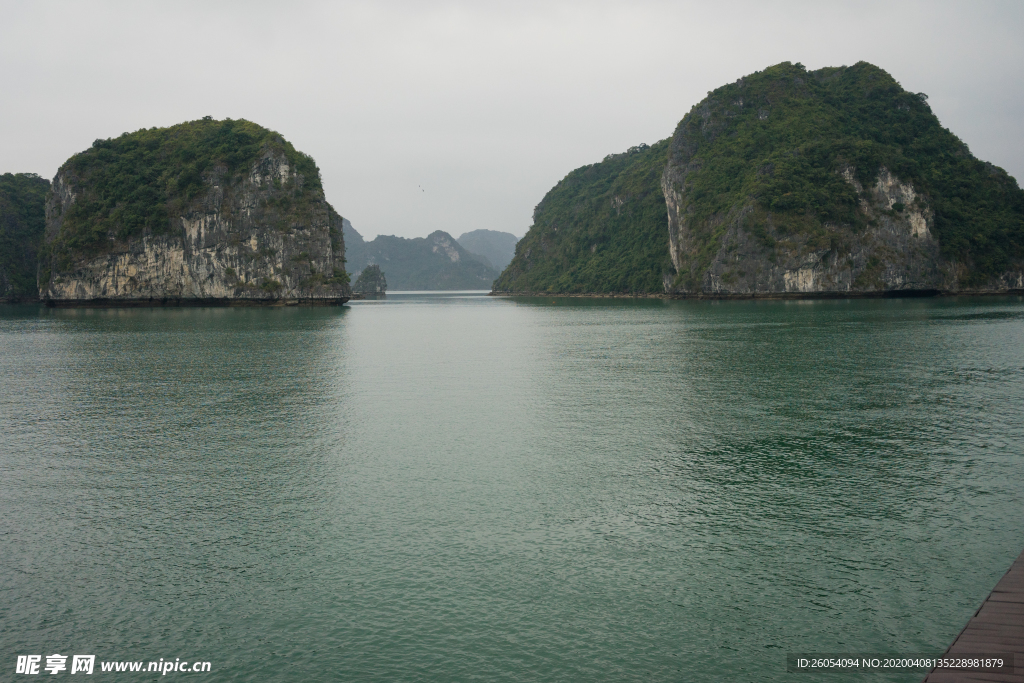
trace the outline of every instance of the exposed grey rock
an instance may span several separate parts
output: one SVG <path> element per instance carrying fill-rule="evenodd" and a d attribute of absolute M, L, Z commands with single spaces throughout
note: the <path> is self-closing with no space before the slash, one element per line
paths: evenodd
<path fill-rule="evenodd" d="M 842 176 L 863 196 L 859 208 L 868 220 L 868 227 L 858 230 L 850 226 L 825 224 L 827 239 L 781 233 L 770 216 L 764 217 L 765 234 L 757 237 L 746 229 L 748 216 L 757 209 L 752 202 L 717 220 L 724 231 L 717 253 L 701 272 L 692 271 L 697 249 L 690 238 L 689 217 L 680 188 L 690 168 L 670 160 L 661 182 L 668 210 L 668 236 L 671 259 L 677 272 L 688 273 L 690 285 L 676 285 L 666 277 L 666 293 L 684 295 L 741 296 L 772 295 L 863 295 L 920 292 L 958 292 L 959 264 L 943 259 L 938 243 L 931 232 L 933 213 L 911 184 L 903 182 L 882 166 L 873 185 L 866 193 L 850 168 L 842 170 Z M 1008 272 L 971 291 L 1003 291 L 1024 289 L 1024 272 Z"/>

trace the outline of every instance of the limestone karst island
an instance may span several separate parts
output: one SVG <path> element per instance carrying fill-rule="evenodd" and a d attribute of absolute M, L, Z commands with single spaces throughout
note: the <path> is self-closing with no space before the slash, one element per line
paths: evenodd
<path fill-rule="evenodd" d="M 974 157 L 965 144 L 940 124 L 923 95 L 907 92 L 885 71 L 868 63 L 810 71 L 787 61 L 718 88 L 693 107 L 670 138 L 649 146 L 641 145 L 570 173 L 535 208 L 533 226 L 517 246 L 515 258 L 494 284 L 495 293 L 642 294 L 708 297 L 867 296 L 970 292 L 1003 292 L 1024 289 L 1024 193 L 1004 170 Z"/>
<path fill-rule="evenodd" d="M 30 174 L 0 176 L 0 296 L 5 300 L 40 300 L 52 305 L 341 304 L 353 296 L 346 264 L 345 235 L 355 242 L 352 257 L 357 275 L 372 265 L 358 289 L 379 294 L 386 289 L 492 289 L 495 294 L 652 295 L 682 297 L 828 297 L 1024 291 L 1024 192 L 1004 170 L 979 159 L 931 113 L 925 94 L 906 92 L 886 71 L 867 63 L 811 71 L 786 61 L 719 88 L 685 115 L 671 138 L 635 147 L 569 173 L 535 208 L 533 224 L 509 263 L 484 240 L 510 234 L 476 230 L 457 240 L 442 231 L 414 240 L 383 236 L 367 243 L 326 201 L 315 162 L 276 133 L 244 120 L 201 120 L 99 140 L 64 163 L 51 183 Z"/>
<path fill-rule="evenodd" d="M 33 296 L 53 305 L 133 305 L 215 303 L 250 304 L 342 304 L 351 297 L 340 217 L 325 199 L 316 164 L 277 134 L 247 121 L 204 119 L 161 129 L 142 130 L 109 140 L 97 140 L 91 148 L 70 158 L 57 172 L 45 201 L 45 215 L 20 208 L 39 205 L 37 180 L 4 176 L 5 240 L 15 229 L 28 245 L 21 252 L 35 252 L 36 292 L 27 285 L 28 256 L 5 257 L 3 280 L 6 298 Z M 19 194 L 5 189 L 26 186 Z"/>

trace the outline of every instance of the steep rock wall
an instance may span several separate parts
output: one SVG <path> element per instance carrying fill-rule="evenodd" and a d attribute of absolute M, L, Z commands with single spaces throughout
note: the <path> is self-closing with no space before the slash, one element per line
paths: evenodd
<path fill-rule="evenodd" d="M 100 300 L 116 303 L 155 300 L 222 300 L 258 303 L 305 301 L 312 303 L 342 303 L 352 295 L 344 269 L 342 219 L 318 192 L 312 199 L 292 204 L 288 198 L 303 179 L 280 151 L 267 149 L 239 182 L 217 167 L 203 176 L 205 192 L 189 201 L 179 215 L 170 216 L 171 229 L 163 234 L 145 234 L 120 242 L 111 234 L 108 252 L 70 260 L 55 248 L 39 283 L 41 299 L 57 304 L 72 304 Z M 46 208 L 46 243 L 52 246 L 61 239 L 62 220 L 76 200 L 76 178 L 64 169 L 55 178 Z"/>
<path fill-rule="evenodd" d="M 852 168 L 843 169 L 839 175 L 859 194 L 858 209 L 865 220 L 862 226 L 825 223 L 819 233 L 795 233 L 776 225 L 772 216 L 752 202 L 712 221 L 712 229 L 722 233 L 709 264 L 704 267 L 699 253 L 700 245 L 693 238 L 688 204 L 681 188 L 689 168 L 674 168 L 670 162 L 662 179 L 668 212 L 668 242 L 677 277 L 666 276 L 665 292 L 682 295 L 740 296 L 773 295 L 866 295 L 961 291 L 961 265 L 944 258 L 931 229 L 934 217 L 925 197 L 921 197 L 912 184 L 902 181 L 883 166 L 879 171 L 875 184 L 865 191 Z M 967 291 L 1007 291 L 1024 289 L 1024 272 L 1011 270 Z"/>
<path fill-rule="evenodd" d="M 1024 266 L 1024 193 L 1005 171 L 975 158 L 965 144 L 941 125 L 927 104 L 927 95 L 907 92 L 885 71 L 866 63 L 808 71 L 802 65 L 784 62 L 717 88 L 682 118 L 673 136 L 661 180 L 668 216 L 668 242 L 673 272 L 664 273 L 664 291 L 678 295 L 745 296 L 776 295 L 869 296 L 918 292 L 997 292 L 1020 289 Z"/>

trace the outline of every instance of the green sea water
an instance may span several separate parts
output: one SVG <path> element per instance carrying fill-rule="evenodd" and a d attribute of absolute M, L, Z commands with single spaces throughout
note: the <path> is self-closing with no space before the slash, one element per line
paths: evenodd
<path fill-rule="evenodd" d="M 786 673 L 787 653 L 942 653 L 1024 546 L 1024 304 L 1018 297 L 762 302 L 506 299 L 469 294 L 396 294 L 339 308 L 54 310 L 25 305 L 0 308 L 0 680 L 32 680 L 14 673 L 17 655 L 95 654 L 97 679 L 244 681 L 920 681 L 924 672 L 825 675 Z M 211 673 L 101 673 L 99 661 L 211 661 Z"/>

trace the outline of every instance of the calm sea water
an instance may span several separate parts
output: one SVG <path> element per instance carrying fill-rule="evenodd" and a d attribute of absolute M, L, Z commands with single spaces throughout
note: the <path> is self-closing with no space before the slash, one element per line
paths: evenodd
<path fill-rule="evenodd" d="M 786 673 L 787 652 L 939 653 L 948 645 L 1024 545 L 1024 302 L 1018 298 L 784 302 L 689 302 L 496 298 L 448 293 L 397 295 L 335 309 L 54 310 L 0 306 L 0 679 L 13 678 L 17 654 L 90 654 L 104 660 L 209 660 L 213 673 L 161 677 L 227 681 L 718 681 L 853 680 Z M 922 674 L 911 672 L 861 680 L 919 681 Z M 154 680 L 145 674 L 99 674 L 103 679 Z"/>

